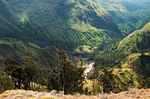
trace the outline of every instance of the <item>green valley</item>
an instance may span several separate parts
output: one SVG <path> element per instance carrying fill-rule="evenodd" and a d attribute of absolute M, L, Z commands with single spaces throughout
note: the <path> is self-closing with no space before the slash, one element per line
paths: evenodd
<path fill-rule="evenodd" d="M 135 91 L 133 89 L 150 88 L 150 15 L 150 1 L 146 0 L 93 0 L 21 0 L 0 0 L 0 75 L 0 93 L 9 90 L 20 89 L 27 90 L 53 92 L 52 90 L 56 90 L 55 94 L 59 93 L 67 95 L 69 94 L 73 95 L 78 93 L 87 95 L 97 95 L 107 93 L 118 93 L 124 91 Z M 130 92 L 133 94 L 136 92 Z"/>

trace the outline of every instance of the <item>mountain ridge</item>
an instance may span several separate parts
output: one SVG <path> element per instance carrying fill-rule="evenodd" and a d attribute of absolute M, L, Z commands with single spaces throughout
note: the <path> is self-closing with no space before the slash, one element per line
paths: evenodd
<path fill-rule="evenodd" d="M 70 29 L 68 22 L 64 22 L 66 21 L 70 21 L 77 20 L 81 23 L 80 21 L 84 22 L 85 26 L 87 24 L 89 24 L 90 28 L 92 26 L 98 29 L 107 29 L 104 27 L 108 27 L 108 30 L 110 28 L 110 31 L 116 28 L 115 32 L 116 30 L 120 33 L 119 29 L 117 30 L 117 25 L 115 28 L 115 23 L 112 22 L 111 21 L 112 19 L 108 17 L 108 19 L 107 18 L 108 15 L 101 18 L 101 16 L 97 15 L 96 9 L 92 8 L 92 7 L 94 4 L 88 1 L 84 1 L 87 5 L 84 5 L 84 3 L 79 3 L 83 1 L 82 0 L 75 1 L 75 2 L 63 0 L 64 1 L 59 0 L 55 1 L 50 1 L 46 0 L 41 2 L 42 1 L 30 1 L 18 2 L 9 0 L 6 6 L 10 6 L 14 13 L 16 14 L 15 17 L 17 17 L 16 23 L 14 19 L 12 22 L 19 30 L 22 30 L 23 34 L 22 32 L 20 36 L 20 31 L 18 31 L 20 38 L 26 39 L 24 37 L 28 38 L 34 41 L 35 40 L 36 42 L 34 43 L 38 43 L 38 41 L 44 42 L 43 40 L 47 41 L 48 39 L 48 42 L 52 40 L 53 41 L 55 40 L 53 36 L 55 36 L 56 40 L 56 42 L 60 43 L 57 39 L 57 38 L 61 37 L 67 40 L 69 38 L 67 38 L 62 35 L 66 34 L 74 37 L 75 38 L 80 40 L 80 38 L 77 38 L 76 35 L 82 35 L 79 33 L 75 33 L 71 34 L 66 31 L 63 30 L 67 30 L 74 31 L 78 32 L 78 31 Z M 77 11 L 77 16 L 70 16 L 72 12 L 70 12 L 75 6 L 80 12 L 81 10 L 81 16 Z M 89 20 L 86 23 L 85 19 L 88 19 L 88 17 L 94 20 L 93 22 Z M 93 15 L 92 18 L 90 13 L 89 12 L 91 8 L 91 13 L 96 14 L 93 19 Z M 110 20 L 111 24 L 110 22 L 110 26 L 109 23 L 105 22 L 105 20 Z M 81 9 L 82 7 L 88 10 L 88 12 L 85 11 L 87 10 L 83 10 Z M 88 16 L 84 18 L 84 14 L 85 12 Z M 45 17 L 45 18 L 42 16 L 48 16 L 48 18 Z M 47 4 L 46 5 L 47 2 L 51 2 Z M 38 13 L 36 14 L 34 16 L 34 13 Z M 7 17 L 4 16 L 6 20 Z M 41 20 L 41 18 L 43 18 L 45 19 Z M 96 23 L 96 21 L 100 22 L 98 23 Z M 39 8 L 36 7 L 39 5 Z M 5 1 L 1 1 L 2 3 Z M 41 24 L 43 25 L 39 25 L 39 23 Z M 35 38 L 31 38 L 31 36 L 33 37 Z M 76 12 L 76 11 L 77 10 L 73 11 Z M 11 35 L 10 32 L 9 35 Z M 72 39 L 68 40 L 71 41 L 71 40 Z M 72 42 L 76 43 L 73 41 L 72 41 Z M 40 15 L 39 13 L 40 10 Z M 102 25 L 99 24 L 101 23 Z M 107 25 L 104 24 L 106 23 Z M 31 32 L 30 34 L 28 33 Z M 62 41 L 65 43 L 63 40 Z M 97 16 L 97 20 L 96 19 Z"/>
<path fill-rule="evenodd" d="M 43 51 L 37 51 L 48 46 L 50 49 L 60 48 L 67 50 L 70 53 L 82 53 L 87 52 L 81 48 L 88 47 L 91 53 L 101 42 L 105 41 L 109 41 L 114 39 L 118 40 L 123 36 L 117 24 L 113 20 L 109 13 L 100 7 L 95 4 L 95 2 L 88 0 L 51 0 L 26 0 L 22 1 L 14 0 L 1 0 L 0 3 L 0 31 L 0 39 L 3 43 L 5 41 L 2 39 L 7 39 L 6 42 L 9 42 L 9 39 L 15 39 L 11 42 L 15 42 L 22 41 L 16 45 L 16 43 L 6 44 L 1 44 L 2 51 L 1 50 L 0 56 L 3 57 L 5 52 L 12 49 L 14 50 L 7 53 L 13 56 L 14 55 L 18 56 L 20 54 L 26 55 L 25 54 L 29 55 L 26 51 L 23 46 L 25 45 L 26 49 L 28 49 L 30 55 L 39 60 L 41 57 L 45 55 L 44 49 Z M 31 49 L 29 43 L 40 46 L 38 48 Z M 43 61 L 46 65 L 51 67 L 51 61 L 47 60 L 48 58 L 45 59 L 48 61 Z M 52 55 L 49 56 L 53 60 L 52 56 L 53 56 L 53 52 L 47 52 Z M 39 55 L 35 56 L 31 53 L 34 52 Z M 12 52 L 13 54 L 9 53 Z"/>
<path fill-rule="evenodd" d="M 133 32 L 121 41 L 118 46 L 118 50 L 127 50 L 127 52 L 132 50 L 135 49 L 136 49 L 138 43 L 142 44 L 139 42 L 142 42 L 143 39 L 147 39 L 143 37 L 145 36 L 142 35 L 147 34 L 148 35 L 150 31 L 150 22 L 148 22 L 144 27 L 139 30 L 137 30 Z M 131 47 L 133 48 L 130 48 Z"/>

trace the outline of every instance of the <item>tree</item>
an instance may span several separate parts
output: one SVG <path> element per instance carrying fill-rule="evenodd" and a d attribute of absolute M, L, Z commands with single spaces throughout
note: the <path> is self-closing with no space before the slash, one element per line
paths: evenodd
<path fill-rule="evenodd" d="M 45 69 L 44 69 L 43 65 L 42 65 L 39 63 L 35 61 L 33 61 L 31 57 L 25 56 L 27 57 L 22 58 L 18 57 L 14 57 L 6 59 L 6 63 L 5 61 L 6 66 L 5 70 L 7 74 L 11 76 L 14 83 L 15 88 L 20 89 L 22 88 L 27 90 L 28 89 L 34 89 L 32 88 L 31 87 L 31 82 L 34 83 L 32 82 L 39 84 L 41 84 L 43 80 L 45 75 L 42 74 L 45 73 Z"/>
<path fill-rule="evenodd" d="M 23 64 L 25 64 L 19 59 L 21 58 L 15 57 L 11 58 L 6 59 L 5 65 L 7 66 L 5 69 L 6 73 L 11 76 L 13 81 L 15 85 L 15 88 L 17 88 L 21 89 L 21 83 L 25 80 L 25 76 L 26 74 L 25 73 Z"/>
<path fill-rule="evenodd" d="M 0 68 L 0 93 L 4 91 L 9 89 L 13 89 L 13 83 L 11 77 L 5 72 Z"/>
<path fill-rule="evenodd" d="M 76 92 L 81 92 L 82 90 L 83 82 L 84 78 L 83 75 L 84 69 L 81 67 L 74 66 L 76 65 L 70 60 L 68 56 L 64 50 L 60 50 L 59 52 L 58 50 L 58 61 L 57 66 L 52 69 L 49 76 L 48 85 L 49 90 L 53 90 L 52 89 L 59 91 L 63 91 L 65 95 L 66 94 Z"/>
<path fill-rule="evenodd" d="M 111 93 L 109 92 L 113 91 L 113 81 L 114 83 L 113 78 L 113 72 L 112 74 L 113 70 L 110 68 L 106 68 L 102 67 L 101 69 L 100 67 L 99 73 L 98 80 L 100 84 L 101 87 L 102 85 L 102 92 L 105 93 Z"/>

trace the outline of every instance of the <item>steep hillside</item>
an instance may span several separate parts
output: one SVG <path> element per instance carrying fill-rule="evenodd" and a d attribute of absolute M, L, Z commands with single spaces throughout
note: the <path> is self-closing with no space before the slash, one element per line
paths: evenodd
<path fill-rule="evenodd" d="M 123 7 L 124 5 L 124 7 L 127 11 L 126 13 L 122 13 L 123 17 L 122 15 L 119 19 L 123 20 L 121 21 L 116 21 L 119 23 L 120 27 L 120 28 L 123 32 L 128 33 L 133 32 L 134 30 L 142 28 L 142 26 L 146 24 L 146 23 L 150 21 L 150 13 L 149 15 L 150 7 L 150 1 L 146 0 L 141 0 L 143 1 L 137 0 L 138 1 L 133 0 L 135 1 L 129 0 L 119 0 L 122 2 L 120 2 Z M 121 15 L 120 13 L 119 15 Z"/>
<path fill-rule="evenodd" d="M 119 30 L 117 25 L 113 22 L 113 20 L 106 11 L 100 9 L 100 7 L 96 7 L 93 1 L 85 0 L 87 1 L 79 0 L 74 1 L 70 0 L 32 0 L 33 1 L 27 0 L 22 1 L 14 0 L 1 0 L 0 3 L 1 7 L 0 14 L 1 26 L 0 24 L 1 32 L 1 38 L 5 37 L 6 38 L 15 38 L 20 39 L 24 41 L 28 41 L 33 42 L 41 46 L 45 46 L 48 45 L 48 44 L 67 49 L 72 49 L 82 44 L 95 45 L 99 42 L 99 43 L 103 40 L 108 40 L 106 39 L 118 37 L 119 34 L 120 36 L 120 30 Z"/>
<path fill-rule="evenodd" d="M 28 42 L 23 42 L 19 40 L 13 39 L 2 39 L 4 40 L 0 40 L 0 61 L 1 61 L 0 65 L 3 66 L 4 66 L 5 58 L 11 57 L 15 57 L 20 56 L 20 57 L 29 56 L 33 58 L 33 60 L 34 60 L 38 61 L 46 66 L 49 66 L 50 67 L 54 65 L 55 63 L 55 57 L 56 53 L 55 52 L 55 48 L 49 46 L 49 47 L 40 48 L 38 45 Z"/>
<path fill-rule="evenodd" d="M 104 41 L 109 41 L 113 39 L 117 40 L 121 38 L 122 34 L 117 25 L 107 11 L 102 7 L 96 5 L 94 1 L 88 0 L 31 0 L 22 0 L 24 1 L 16 0 L 0 0 L 0 37 L 1 43 L 0 50 L 0 56 L 6 56 L 29 55 L 33 56 L 39 59 L 45 59 L 45 53 L 46 54 L 44 50 L 49 50 L 50 57 L 54 56 L 51 51 L 51 47 L 62 48 L 72 53 L 84 52 L 91 53 L 98 45 Z M 23 45 L 30 43 L 34 45 L 40 46 L 37 48 L 30 48 L 33 46 L 27 45 Z M 13 41 L 8 42 L 11 44 L 5 44 L 9 41 L 4 41 L 2 39 L 16 39 Z M 46 64 L 51 64 L 49 59 L 48 62 L 46 57 Z M 18 40 L 21 44 L 16 45 L 16 41 L 18 44 Z M 25 50 L 24 47 L 25 47 L 30 50 Z"/>
<path fill-rule="evenodd" d="M 150 1 L 145 0 L 143 1 L 144 0 L 141 1 L 139 0 L 136 2 L 132 0 L 92 0 L 98 4 L 96 5 L 103 7 L 105 10 L 106 11 L 111 15 L 114 21 L 118 24 L 120 28 L 123 33 L 128 34 L 134 31 L 135 30 L 140 28 L 148 22 L 150 21 L 150 13 L 149 15 L 150 7 Z"/>
<path fill-rule="evenodd" d="M 121 79 L 125 79 L 124 80 L 120 80 L 125 82 L 124 85 L 127 82 L 133 81 L 135 85 L 133 86 L 139 86 L 137 87 L 144 86 L 149 87 L 149 85 L 147 85 L 149 82 L 149 73 L 150 67 L 149 69 L 150 61 L 150 53 L 149 55 L 150 49 L 150 22 L 149 22 L 141 29 L 135 31 L 126 37 L 121 41 L 120 40 L 119 44 L 116 44 L 105 46 L 104 47 L 105 50 L 97 52 L 99 53 L 97 54 L 95 54 L 95 60 L 96 66 L 103 67 L 110 67 L 114 68 L 115 66 L 114 72 L 115 70 L 115 74 L 117 74 Z M 143 82 L 144 80 L 145 82 Z M 143 84 L 145 83 L 145 85 Z"/>
<path fill-rule="evenodd" d="M 149 69 L 150 61 L 150 53 L 142 53 L 144 54 L 138 53 L 134 53 L 132 54 L 127 57 L 126 56 L 126 61 L 123 63 L 122 68 L 130 68 L 136 73 L 139 78 L 144 77 L 142 78 L 146 78 L 150 77 L 150 67 Z M 142 80 L 141 78 L 140 80 Z"/>
<path fill-rule="evenodd" d="M 15 38 L 21 40 L 25 42 L 31 42 L 36 44 L 40 46 L 40 47 L 44 47 L 48 45 L 57 47 L 62 48 L 73 51 L 73 50 L 77 49 L 77 52 L 81 52 L 85 49 L 92 49 L 87 51 L 90 52 L 96 47 L 100 45 L 103 41 L 107 42 L 111 40 L 117 40 L 122 37 L 122 33 L 120 32 L 119 27 L 124 33 L 128 33 L 140 27 L 148 21 L 150 20 L 149 13 L 148 14 L 149 8 L 141 8 L 141 5 L 135 6 L 138 4 L 133 3 L 134 7 L 140 9 L 137 11 L 135 11 L 134 8 L 130 8 L 134 11 L 130 11 L 126 3 L 133 4 L 129 1 L 109 0 L 42 0 L 44 1 L 38 0 L 31 0 L 33 1 L 27 0 L 22 1 L 14 0 L 1 0 L 0 3 L 0 38 Z M 117 23 L 120 27 L 115 24 Z"/>
<path fill-rule="evenodd" d="M 124 51 L 126 53 L 136 52 L 145 51 L 149 51 L 150 47 L 149 49 L 150 45 L 149 43 L 150 33 L 150 22 L 146 24 L 142 29 L 134 31 L 134 32 L 129 35 L 120 42 L 118 46 L 118 50 L 123 52 Z"/>
<path fill-rule="evenodd" d="M 150 88 L 150 12 L 150 2 L 147 0 L 139 1 L 141 0 L 132 1 L 134 0 L 0 0 L 0 91 L 15 89 L 25 89 L 23 90 L 11 91 L 7 91 L 0 96 L 0 98 L 51 98 L 49 99 L 58 98 L 88 98 L 88 93 L 91 98 L 123 98 L 117 95 L 120 95 L 126 98 L 143 98 L 139 95 L 145 94 L 144 98 L 150 97 L 142 90 L 135 90 L 138 88 Z M 132 93 L 128 92 L 110 95 L 100 94 L 97 96 L 91 96 L 100 93 L 115 93 L 128 90 Z M 58 91 L 64 91 L 64 94 L 74 94 L 79 93 L 87 95 L 70 96 L 63 95 L 63 92 Z M 48 91 L 56 90 L 59 92 L 43 92 L 23 91 L 25 90 Z M 23 56 L 23 59 L 19 58 Z"/>
<path fill-rule="evenodd" d="M 119 22 L 124 22 L 125 19 L 124 18 L 125 13 L 127 13 L 127 9 L 123 6 L 119 0 L 95 0 L 93 1 L 97 2 L 98 5 L 103 7 L 112 17 L 117 24 L 121 23 Z"/>
<path fill-rule="evenodd" d="M 140 86 L 145 87 L 149 87 L 149 83 L 150 71 L 149 65 L 150 65 L 150 34 L 150 22 L 146 24 L 142 29 L 138 30 L 135 31 L 122 40 L 119 44 L 117 48 L 117 53 L 122 54 L 125 56 L 119 57 L 118 56 L 118 60 L 120 58 L 120 64 L 117 65 L 119 65 L 123 68 L 121 69 L 131 69 L 133 74 L 134 72 L 138 79 L 137 82 L 138 82 Z"/>

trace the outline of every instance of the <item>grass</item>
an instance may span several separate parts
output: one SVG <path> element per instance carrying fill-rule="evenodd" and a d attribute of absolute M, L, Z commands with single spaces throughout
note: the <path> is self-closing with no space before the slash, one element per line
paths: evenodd
<path fill-rule="evenodd" d="M 78 31 L 83 32 L 91 32 L 89 31 L 101 32 L 102 30 L 101 29 L 97 29 L 97 28 L 92 26 L 89 24 L 82 22 L 81 23 L 77 23 L 71 24 L 71 28 Z"/>
<path fill-rule="evenodd" d="M 94 49 L 95 48 L 90 47 L 92 46 L 85 45 L 81 45 L 83 46 L 79 46 L 76 50 L 77 53 L 82 53 L 87 52 L 85 53 L 92 54 Z"/>
<path fill-rule="evenodd" d="M 118 50 L 122 51 L 126 51 L 124 52 L 127 53 L 131 52 L 131 50 L 135 49 L 137 41 L 138 43 L 143 39 L 142 34 L 150 31 L 150 22 L 146 24 L 142 29 L 134 31 L 134 32 L 129 35 L 120 42 L 118 46 Z"/>
<path fill-rule="evenodd" d="M 117 84 L 119 84 L 123 83 L 127 85 L 128 85 L 129 82 L 131 82 L 134 84 L 131 86 L 138 87 L 136 88 L 140 87 L 140 83 L 141 82 L 138 82 L 143 80 L 138 78 L 141 76 L 147 77 L 148 76 L 147 73 L 149 73 L 149 69 L 147 67 L 149 64 L 149 60 L 148 62 L 150 55 L 149 53 L 144 53 L 145 57 L 144 55 L 144 64 L 145 64 L 144 66 L 141 62 L 141 53 L 134 53 L 130 55 L 126 58 L 125 62 L 123 62 L 121 66 L 123 67 L 121 68 L 114 68 L 113 74 L 118 76 L 121 81 L 122 82 Z"/>
<path fill-rule="evenodd" d="M 119 84 L 122 84 L 123 83 L 127 85 L 128 87 L 128 82 L 129 82 L 133 81 L 133 85 L 131 85 L 135 87 L 139 87 L 139 85 L 138 78 L 135 72 L 130 68 L 124 68 L 120 69 L 114 69 L 113 74 L 117 76 L 117 78 L 118 76 L 121 81 Z"/>
<path fill-rule="evenodd" d="M 83 89 L 84 90 L 88 89 L 87 90 L 88 94 L 90 92 L 92 92 L 93 88 L 92 89 L 93 83 L 93 81 L 91 80 L 86 79 L 84 82 Z"/>
<path fill-rule="evenodd" d="M 40 96 L 42 97 L 37 99 L 41 99 L 106 99 L 104 98 L 109 99 L 117 99 L 115 98 L 120 99 L 127 99 L 132 97 L 132 98 L 136 99 L 138 97 L 141 99 L 141 98 L 148 99 L 149 99 L 148 96 L 149 98 L 150 89 L 132 89 L 129 91 L 123 92 L 115 94 L 114 93 L 108 94 L 98 94 L 97 96 L 95 95 L 64 95 L 60 97 L 54 97 L 56 96 L 52 97 L 54 96 L 50 97 L 44 97 L 43 95 L 43 98 L 41 94 Z M 24 97 L 23 98 L 32 99 L 36 99 L 38 98 L 32 97 L 27 97 L 24 95 L 23 95 Z M 3 99 L 5 99 L 9 96 L 5 96 L 3 97 L 2 98 Z M 18 93 L 14 90 L 12 91 L 16 94 Z M 12 96 L 16 98 L 18 98 L 14 96 L 14 95 Z M 36 93 L 39 94 L 39 92 Z M 1 97 L 1 96 L 0 94 L 0 99 Z M 28 91 L 27 92 L 28 94 Z"/>
<path fill-rule="evenodd" d="M 140 58 L 141 54 L 139 53 L 134 53 L 130 55 L 124 60 L 126 61 L 122 62 L 121 68 L 114 68 L 113 74 L 117 76 L 120 80 L 119 82 L 118 80 L 118 87 L 119 85 L 121 89 L 122 84 L 124 84 L 129 87 L 133 87 L 137 88 L 140 87 L 139 76 L 139 72 L 135 70 L 139 70 L 138 69 L 140 65 L 140 61 L 141 63 Z"/>
<path fill-rule="evenodd" d="M 140 58 L 138 57 L 142 54 L 138 53 L 134 53 L 130 55 L 126 58 L 126 62 L 122 65 L 123 68 L 127 68 L 130 67 L 128 68 L 132 67 L 129 65 Z"/>
<path fill-rule="evenodd" d="M 1 48 L 0 52 L 0 56 L 4 58 L 5 57 L 7 57 L 20 56 L 20 57 L 29 56 L 38 61 L 44 65 L 47 65 L 45 66 L 49 67 L 53 64 L 55 63 L 54 55 L 55 57 L 55 52 L 51 50 L 55 50 L 48 46 L 44 48 L 42 48 L 35 44 L 28 42 L 30 43 L 25 43 L 19 40 L 13 39 L 4 39 L 6 40 L 1 39 L 0 42 L 0 48 Z"/>
<path fill-rule="evenodd" d="M 83 51 L 79 50 L 82 53 L 92 53 L 95 47 L 100 45 L 104 41 L 109 41 L 109 40 L 117 37 L 118 33 L 114 33 L 116 27 L 110 30 L 108 28 L 116 25 L 105 10 L 101 7 L 95 7 L 95 3 L 89 0 L 85 1 L 81 0 L 66 0 L 62 3 L 61 0 L 42 0 L 44 1 L 38 0 L 26 1 L 22 2 L 15 0 L 9 0 L 5 1 L 7 5 L 2 5 L 0 12 L 10 12 L 10 16 L 4 17 L 7 15 L 0 15 L 0 21 L 2 21 L 0 25 L 4 31 L 0 31 L 0 38 L 16 38 L 20 41 L 14 40 L 6 41 L 0 40 L 1 47 L 0 55 L 3 56 L 25 55 L 29 55 L 33 57 L 37 60 L 39 60 L 46 65 L 52 67 L 49 65 L 54 65 L 54 50 L 51 46 L 58 48 L 66 49 L 70 51 L 74 51 L 81 46 Z M 4 9 L 5 7 L 11 9 Z M 107 25 L 103 25 L 103 23 Z M 87 12 L 90 11 L 90 13 Z"/>
<path fill-rule="evenodd" d="M 37 96 L 36 98 L 35 95 L 37 95 L 37 92 L 32 91 L 28 90 L 29 91 L 21 90 L 8 90 L 4 92 L 5 93 L 0 94 L 0 97 L 9 97 L 7 96 L 11 97 L 10 96 L 16 97 L 15 96 L 17 97 L 19 96 L 16 94 L 21 94 L 19 97 L 23 98 L 33 99 L 37 99 Z M 56 99 L 51 96 L 44 96 L 44 93 L 43 95 L 44 92 L 42 93 L 40 97 L 40 91 L 39 94 L 38 98 L 39 96 L 39 98 L 38 99 Z"/>
<path fill-rule="evenodd" d="M 38 98 L 41 99 L 56 99 L 52 97 L 47 97 L 45 96 L 43 97 Z"/>

